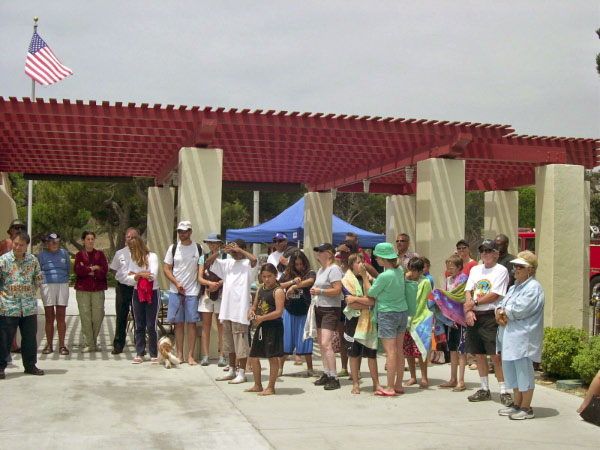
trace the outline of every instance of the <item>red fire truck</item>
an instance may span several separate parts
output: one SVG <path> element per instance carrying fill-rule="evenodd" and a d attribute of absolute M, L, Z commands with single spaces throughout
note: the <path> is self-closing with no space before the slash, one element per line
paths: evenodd
<path fill-rule="evenodd" d="M 592 226 L 591 228 L 590 241 L 590 298 L 595 294 L 600 295 L 600 229 L 596 226 Z M 535 253 L 535 231 L 527 228 L 519 228 L 518 236 L 519 240 L 518 247 L 520 251 L 529 250 Z"/>

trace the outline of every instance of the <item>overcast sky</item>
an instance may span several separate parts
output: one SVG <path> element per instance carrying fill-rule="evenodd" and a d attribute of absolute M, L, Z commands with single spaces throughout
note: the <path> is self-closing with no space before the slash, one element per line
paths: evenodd
<path fill-rule="evenodd" d="M 31 79 L 24 74 L 24 63 L 32 31 L 33 16 L 40 17 L 38 32 L 74 75 L 50 87 L 37 86 L 37 97 L 225 107 L 368 115 L 509 124 L 520 134 L 600 138 L 600 78 L 595 69 L 595 55 L 600 52 L 600 41 L 594 32 L 600 25 L 600 1 L 451 0 L 441 1 L 320 0 L 316 1 L 233 1 L 68 0 L 0 1 L 0 96 L 30 96 Z"/>

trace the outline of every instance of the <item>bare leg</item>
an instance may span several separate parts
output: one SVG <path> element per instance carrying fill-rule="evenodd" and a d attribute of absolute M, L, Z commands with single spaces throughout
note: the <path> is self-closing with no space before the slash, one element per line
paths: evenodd
<path fill-rule="evenodd" d="M 47 344 L 48 348 L 53 348 L 54 326 L 55 317 L 55 313 L 54 306 L 44 306 L 45 314 L 45 331 L 47 340 Z"/>
<path fill-rule="evenodd" d="M 410 386 L 417 383 L 416 374 L 416 370 L 415 357 L 411 355 L 408 355 L 406 356 L 409 368 L 410 374 L 410 378 L 405 384 L 406 386 Z"/>
<path fill-rule="evenodd" d="M 250 388 L 244 390 L 244 392 L 262 392 L 263 388 L 261 378 L 261 366 L 259 358 L 249 358 L 252 365 L 252 369 L 254 378 L 254 385 Z"/>
<path fill-rule="evenodd" d="M 513 402 L 515 406 L 520 407 L 521 407 L 523 400 L 523 396 L 521 392 L 517 389 L 513 389 L 514 397 Z"/>
<path fill-rule="evenodd" d="M 397 378 L 394 387 L 396 394 L 404 394 L 403 385 L 403 379 L 405 364 L 405 357 L 403 347 L 404 338 L 404 334 L 398 334 L 396 338 L 396 346 L 397 350 L 396 355 L 396 366 Z"/>
<path fill-rule="evenodd" d="M 280 377 L 283 373 L 283 370 L 284 364 L 287 358 L 287 355 L 285 355 L 279 358 L 279 366 L 278 373 Z"/>
<path fill-rule="evenodd" d="M 188 345 L 189 350 L 188 353 L 188 363 L 192 366 L 198 365 L 193 356 L 194 352 L 197 335 L 197 326 L 195 322 L 187 323 Z"/>
<path fill-rule="evenodd" d="M 210 337 L 212 324 L 212 320 L 213 312 L 201 312 L 202 320 L 202 327 L 201 336 L 203 353 L 204 357 L 209 355 L 210 341 Z"/>
<path fill-rule="evenodd" d="M 360 394 L 360 388 L 359 383 L 358 376 L 360 369 L 361 361 L 361 357 L 351 357 L 350 360 L 351 375 L 353 383 L 353 387 L 351 393 L 354 394 Z"/>
<path fill-rule="evenodd" d="M 458 382 L 458 386 L 462 386 L 461 387 L 465 385 L 464 379 L 465 371 L 467 364 L 467 355 L 465 354 L 460 354 L 458 355 L 459 365 Z"/>
<path fill-rule="evenodd" d="M 421 373 L 421 382 L 419 386 L 421 389 L 425 389 L 428 387 L 427 366 L 427 359 L 424 360 L 421 356 L 418 361 Z"/>
<path fill-rule="evenodd" d="M 525 408 L 529 409 L 531 406 L 532 399 L 534 391 L 533 389 L 523 392 L 521 392 L 522 399 L 520 404 L 521 408 Z"/>
<path fill-rule="evenodd" d="M 491 358 L 493 362 L 495 374 L 496 378 L 498 382 L 504 382 L 503 372 L 501 359 L 501 355 L 497 354 L 491 356 Z"/>
<path fill-rule="evenodd" d="M 378 371 L 377 360 L 376 358 L 368 358 L 367 360 L 370 373 L 373 383 L 373 387 L 374 391 L 378 391 L 382 388 L 379 381 Z"/>
<path fill-rule="evenodd" d="M 396 344 L 397 340 L 393 338 L 391 339 L 382 339 L 382 343 L 386 354 L 386 358 L 387 386 L 382 390 L 389 394 L 395 394 L 396 368 L 398 363 L 397 346 Z"/>
<path fill-rule="evenodd" d="M 348 356 L 347 351 L 346 342 L 344 338 L 344 322 L 340 321 L 338 325 L 338 329 L 337 330 L 339 334 L 340 344 L 340 354 L 342 370 L 348 371 Z"/>
<path fill-rule="evenodd" d="M 220 357 L 224 357 L 223 344 L 223 326 L 221 322 L 219 320 L 219 314 L 215 314 L 217 325 L 218 335 L 218 339 L 219 351 Z"/>
<path fill-rule="evenodd" d="M 476 357 L 476 361 L 478 373 L 479 373 L 480 377 L 487 377 L 489 374 L 489 368 L 487 360 L 487 355 L 483 354 L 477 354 Z"/>
<path fill-rule="evenodd" d="M 324 367 L 335 374 L 336 370 L 336 359 L 335 354 L 333 350 L 332 344 L 333 336 L 333 330 L 321 329 L 321 343 L 320 341 L 323 363 Z"/>
<path fill-rule="evenodd" d="M 600 395 L 600 370 L 598 372 L 592 381 L 588 389 L 584 400 L 576 412 L 580 413 L 588 406 L 592 399 L 596 395 Z"/>
<path fill-rule="evenodd" d="M 457 351 L 451 351 L 450 354 L 450 380 L 438 386 L 441 387 L 452 387 L 456 386 L 457 377 L 458 361 L 459 360 Z"/>
<path fill-rule="evenodd" d="M 59 340 L 59 347 L 65 347 L 66 323 L 65 317 L 66 315 L 66 306 L 56 306 L 56 318 L 57 328 Z"/>
<path fill-rule="evenodd" d="M 239 368 L 242 369 L 246 370 L 247 368 L 248 359 L 247 357 L 245 358 L 241 358 L 238 360 Z M 251 368 L 252 370 L 254 369 L 252 368 Z"/>
<path fill-rule="evenodd" d="M 304 356 L 306 360 L 307 365 L 307 369 L 311 371 L 313 370 L 313 366 L 312 355 L 310 354 L 306 354 L 308 355 L 304 355 Z"/>
<path fill-rule="evenodd" d="M 275 393 L 275 384 L 277 379 L 279 368 L 279 358 L 275 357 L 273 358 L 269 358 L 270 373 L 268 386 L 264 391 L 258 394 L 259 396 L 274 395 Z"/>
<path fill-rule="evenodd" d="M 180 361 L 185 362 L 183 357 L 184 337 L 184 323 L 175 323 L 175 336 L 177 352 L 177 356 Z"/>

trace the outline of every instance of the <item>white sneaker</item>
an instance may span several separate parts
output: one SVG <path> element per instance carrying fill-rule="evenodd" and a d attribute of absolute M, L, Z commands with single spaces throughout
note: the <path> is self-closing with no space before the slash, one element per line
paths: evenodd
<path fill-rule="evenodd" d="M 235 378 L 227 382 L 230 384 L 238 384 L 242 383 L 247 382 L 247 379 L 245 375 L 238 374 Z"/>

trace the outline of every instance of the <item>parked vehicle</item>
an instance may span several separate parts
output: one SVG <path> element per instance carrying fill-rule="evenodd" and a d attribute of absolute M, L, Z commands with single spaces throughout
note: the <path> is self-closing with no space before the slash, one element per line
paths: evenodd
<path fill-rule="evenodd" d="M 590 226 L 590 233 L 590 298 L 600 298 L 600 229 L 596 226 Z M 520 228 L 518 234 L 519 243 L 518 244 L 519 251 L 529 250 L 535 253 L 535 231 L 528 228 Z"/>

